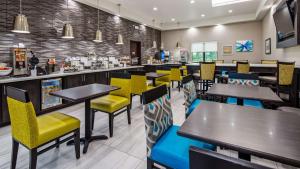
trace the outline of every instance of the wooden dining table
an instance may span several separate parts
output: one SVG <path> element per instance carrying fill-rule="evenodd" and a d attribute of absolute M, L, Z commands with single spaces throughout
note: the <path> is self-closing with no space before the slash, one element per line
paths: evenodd
<path fill-rule="evenodd" d="M 67 100 L 74 102 L 78 102 L 83 101 L 85 102 L 85 137 L 80 139 L 81 142 L 84 143 L 83 153 L 86 153 L 88 149 L 89 143 L 96 140 L 101 140 L 108 139 L 108 137 L 104 135 L 94 136 L 92 136 L 91 123 L 92 114 L 91 112 L 90 105 L 90 101 L 93 99 L 106 95 L 110 92 L 119 89 L 118 87 L 100 84 L 91 84 L 89 85 L 88 85 L 62 90 L 50 93 L 50 95 L 52 95 Z"/>
<path fill-rule="evenodd" d="M 148 72 L 150 73 L 146 73 L 146 75 L 147 79 L 152 80 L 152 85 L 155 86 L 156 86 L 156 82 L 155 82 L 157 78 L 164 77 L 162 76 L 167 76 L 167 74 L 161 74 L 154 72 Z"/>
<path fill-rule="evenodd" d="M 275 103 L 281 103 L 283 102 L 281 98 L 274 92 L 268 87 L 252 86 L 241 85 L 235 84 L 225 84 L 215 83 L 211 88 L 210 87 L 206 93 L 207 95 L 218 96 L 229 97 L 233 97 L 237 98 L 237 104 L 239 105 L 243 105 L 243 99 L 250 99 L 263 101 Z"/>
<path fill-rule="evenodd" d="M 300 167 L 300 117 L 298 114 L 267 109 L 260 109 L 214 102 L 202 101 L 201 103 L 193 112 L 182 125 L 177 133 L 181 136 L 199 140 L 222 147 L 237 151 L 242 154 L 248 154 L 294 166 L 296 167 Z"/>

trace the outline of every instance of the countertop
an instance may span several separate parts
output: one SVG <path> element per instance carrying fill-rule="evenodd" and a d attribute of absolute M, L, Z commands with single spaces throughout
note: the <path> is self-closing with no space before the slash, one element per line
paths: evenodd
<path fill-rule="evenodd" d="M 131 69 L 138 68 L 143 68 L 143 66 L 129 66 L 125 67 L 118 67 L 105 69 L 89 70 L 85 70 L 77 72 L 63 73 L 55 73 L 47 75 L 37 76 L 19 77 L 12 77 L 1 79 L 0 77 L 0 84 L 16 82 L 23 81 L 34 80 L 43 79 L 54 78 L 67 76 L 83 74 L 94 73 L 101 72 L 105 72 L 117 70 Z"/>
<path fill-rule="evenodd" d="M 274 68 L 278 66 L 275 64 L 266 64 L 254 63 L 250 63 L 250 67 L 267 67 Z M 237 65 L 233 63 L 221 63 L 223 64 L 217 63 L 216 66 L 230 67 L 234 67 Z M 144 66 L 149 65 L 158 66 L 163 65 L 167 65 L 174 64 L 176 63 L 165 63 L 163 64 L 143 64 Z M 188 64 L 185 65 L 189 66 L 196 66 L 200 64 L 198 63 L 192 63 Z M 300 68 L 300 65 L 297 65 L 294 67 L 299 68 Z"/>

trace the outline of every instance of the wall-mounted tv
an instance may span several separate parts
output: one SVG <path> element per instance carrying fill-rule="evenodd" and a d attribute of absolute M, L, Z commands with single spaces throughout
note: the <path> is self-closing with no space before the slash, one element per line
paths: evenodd
<path fill-rule="evenodd" d="M 297 41 L 297 36 L 295 18 L 297 14 L 296 8 L 297 0 L 283 0 L 278 6 L 275 13 L 273 15 L 274 20 L 276 28 L 277 40 L 277 47 L 280 48 L 295 46 L 298 44 Z"/>

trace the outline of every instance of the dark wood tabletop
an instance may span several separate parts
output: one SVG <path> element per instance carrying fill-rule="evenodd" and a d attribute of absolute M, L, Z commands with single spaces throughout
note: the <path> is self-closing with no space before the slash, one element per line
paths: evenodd
<path fill-rule="evenodd" d="M 149 79 L 153 79 L 162 77 L 168 75 L 166 74 L 160 74 L 153 72 L 148 72 L 150 73 L 146 73 L 146 77 Z"/>
<path fill-rule="evenodd" d="M 193 112 L 184 123 L 178 132 L 178 134 L 182 136 L 200 140 L 244 153 L 255 155 L 264 158 L 295 166 L 300 167 L 300 116 L 295 114 L 267 109 L 260 109 L 214 102 L 202 101 L 200 105 Z"/>
<path fill-rule="evenodd" d="M 50 93 L 51 95 L 63 98 L 64 99 L 71 101 L 82 101 L 87 99 L 91 99 L 99 97 L 109 93 L 110 92 L 118 89 L 120 88 L 112 86 L 100 84 L 91 84 L 89 85 L 88 85 L 72 88 Z"/>
<path fill-rule="evenodd" d="M 211 88 L 207 89 L 209 90 L 205 93 L 209 95 L 219 96 L 234 97 L 242 99 L 252 99 L 264 101 L 277 102 L 283 102 L 281 98 L 268 87 L 264 87 L 254 86 L 256 87 L 250 86 L 241 85 L 229 84 L 224 84 L 216 83 L 218 84 L 214 84 Z"/>

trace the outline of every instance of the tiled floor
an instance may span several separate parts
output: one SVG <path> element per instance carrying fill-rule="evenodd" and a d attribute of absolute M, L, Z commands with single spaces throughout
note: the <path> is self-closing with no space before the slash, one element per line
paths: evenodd
<path fill-rule="evenodd" d="M 118 169 L 146 169 L 146 145 L 142 107 L 139 103 L 139 98 L 135 96 L 132 111 L 132 125 L 127 124 L 126 114 L 123 114 L 115 118 L 114 129 L 114 137 L 104 141 L 98 141 L 91 143 L 88 152 L 86 155 L 81 154 L 81 159 L 76 160 L 73 146 L 62 145 L 59 149 L 54 149 L 47 152 L 38 157 L 38 168 L 47 169 Z M 6 169 L 10 168 L 11 137 L 10 132 L 10 127 L 0 128 L 0 169 Z M 183 92 L 179 93 L 176 89 L 173 89 L 172 94 L 172 102 L 174 118 L 174 123 L 177 125 L 181 125 L 185 119 L 183 102 Z M 97 113 L 96 117 L 94 134 L 104 134 L 108 135 L 108 119 L 107 114 Z M 62 110 L 60 111 L 66 113 L 81 119 L 81 135 L 84 135 L 84 104 L 79 104 Z M 17 166 L 17 168 L 25 169 L 28 168 L 28 151 L 20 145 Z M 292 168 L 281 164 L 255 157 L 251 157 L 253 162 L 280 169 L 287 168 Z M 237 152 L 226 150 L 218 150 L 219 152 L 233 157 L 237 157 Z"/>

